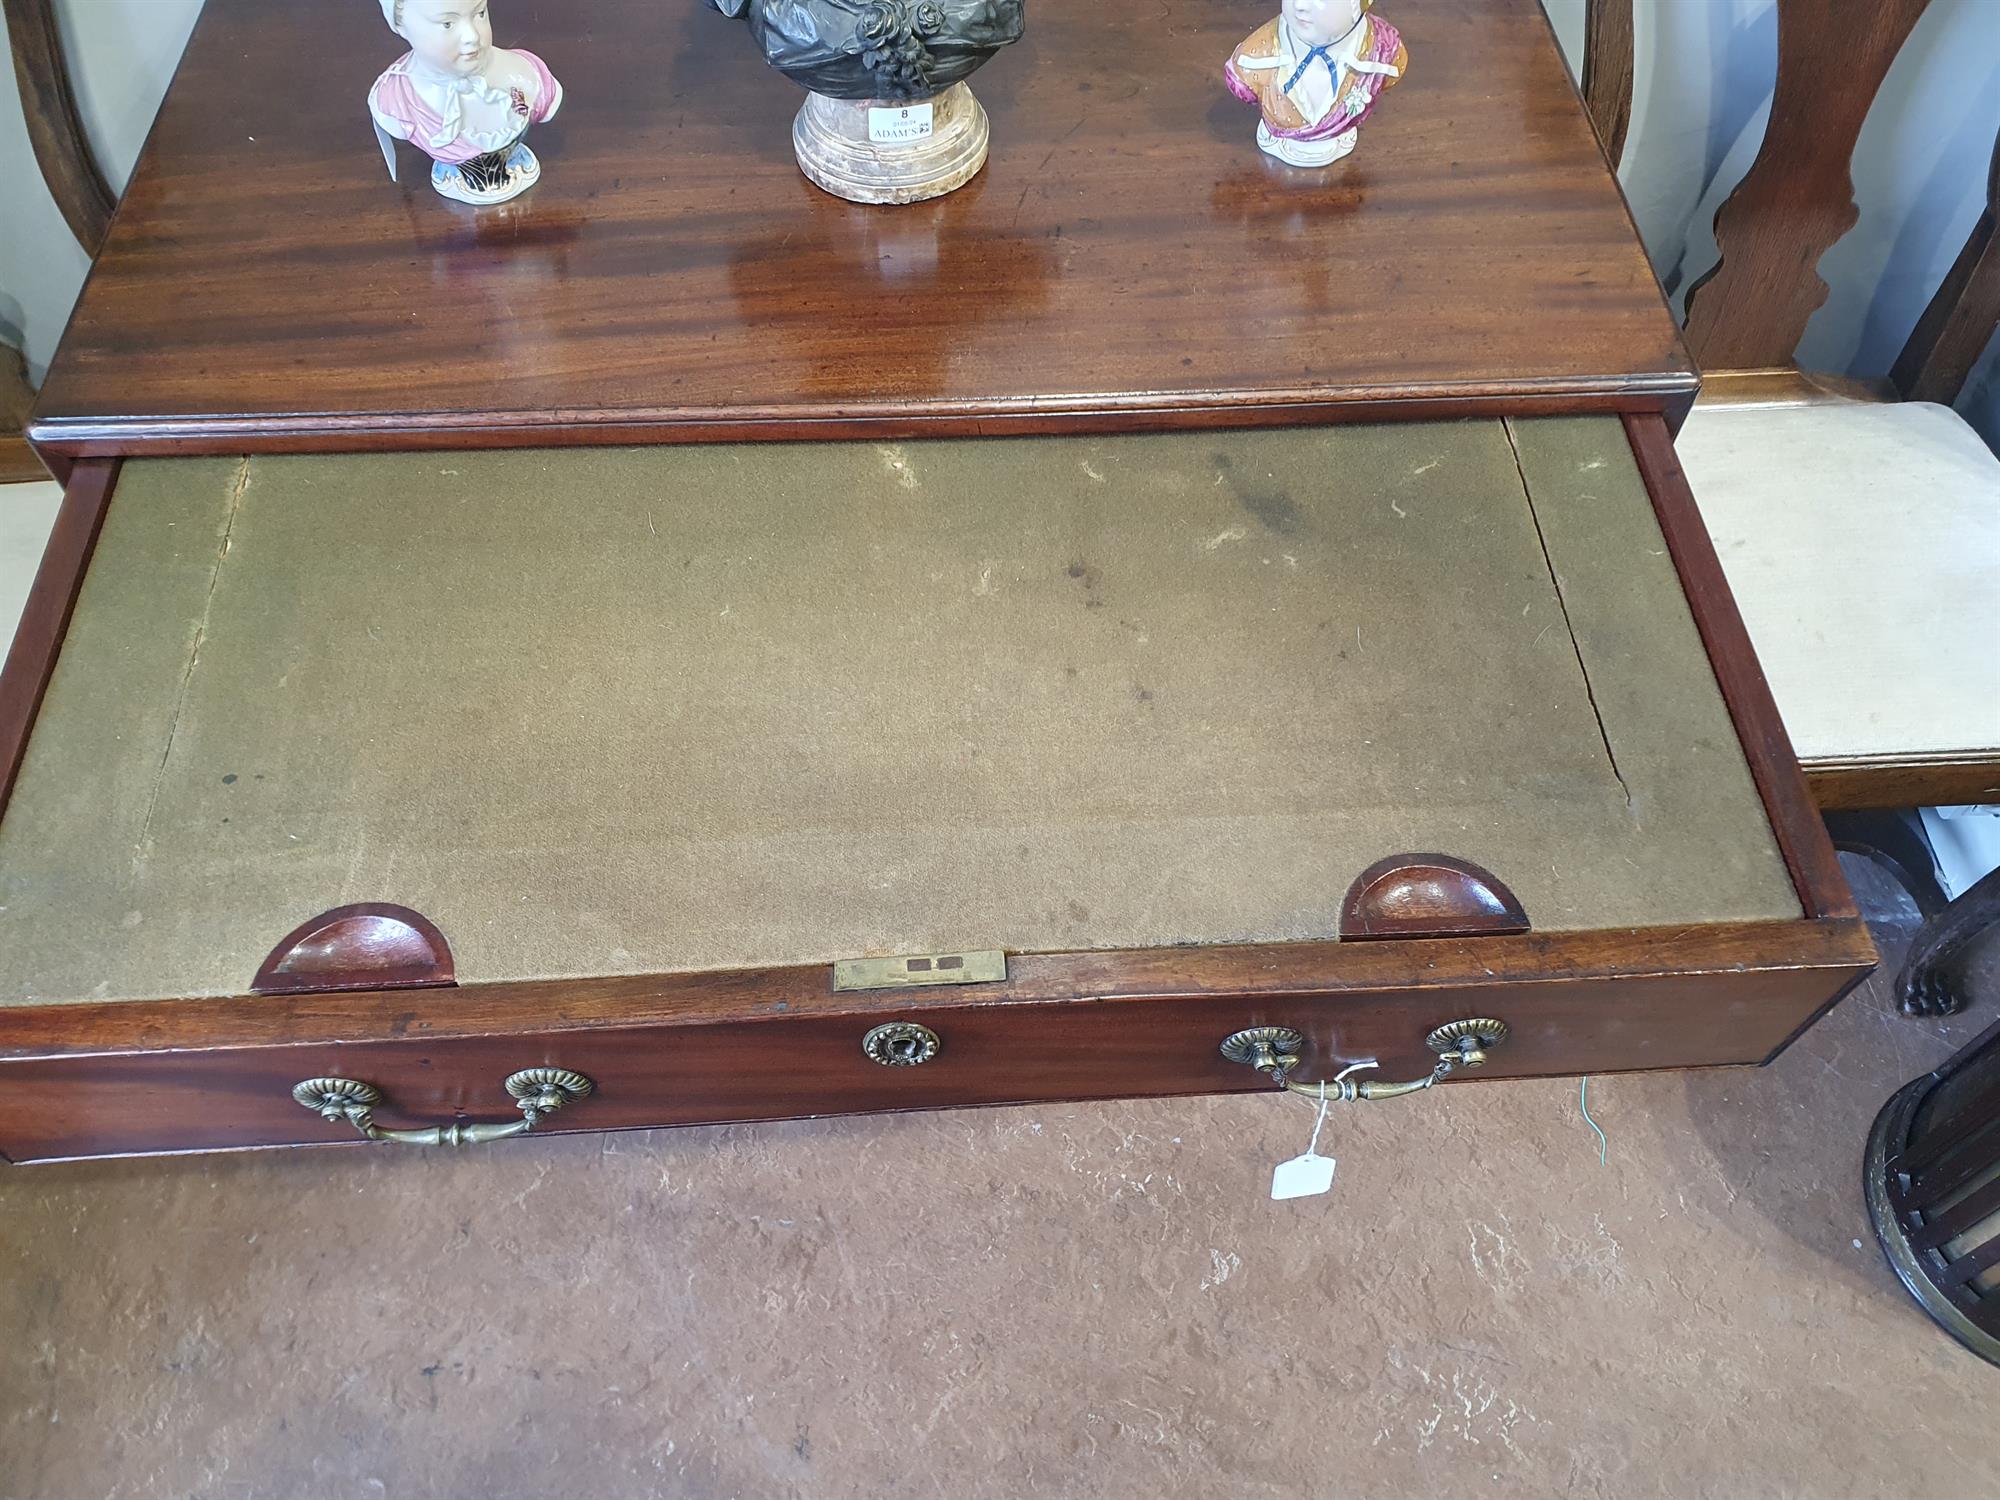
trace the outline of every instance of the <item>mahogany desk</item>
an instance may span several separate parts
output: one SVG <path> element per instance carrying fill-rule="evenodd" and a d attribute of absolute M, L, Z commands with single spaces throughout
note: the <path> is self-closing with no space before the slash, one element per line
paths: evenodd
<path fill-rule="evenodd" d="M 1271 1087 L 1218 1045 L 1245 1028 L 1280 1027 L 1296 1081 L 1374 1057 L 1384 1081 L 1431 1076 L 1430 1032 L 1460 1019 L 1504 1020 L 1489 1077 L 1767 1061 L 1874 961 L 1674 459 L 1668 430 L 1698 385 L 1538 7 L 1528 0 L 1423 8 L 1402 21 L 1416 62 L 1350 163 L 1316 176 L 1265 161 L 1218 73 L 1244 16 L 1225 0 L 1164 0 L 1135 31 L 1122 5 L 1048 6 L 975 84 L 994 121 L 993 160 L 966 191 L 913 209 L 863 209 L 822 196 L 796 173 L 786 128 L 797 96 L 718 15 L 650 0 L 573 0 L 523 33 L 569 88 L 530 196 L 480 213 L 386 181 L 358 101 L 390 48 L 369 8 L 210 0 L 46 385 L 31 431 L 70 493 L 0 691 L 0 1151 L 13 1160 L 352 1140 L 348 1127 L 497 1126 L 571 1070 L 595 1085 L 535 1128 L 588 1130 L 846 1111 Z M 301 50 L 342 62 L 314 100 L 274 60 Z M 298 1108 L 293 1084 L 341 1078 L 380 1095 L 318 1091 L 327 1119 Z"/>

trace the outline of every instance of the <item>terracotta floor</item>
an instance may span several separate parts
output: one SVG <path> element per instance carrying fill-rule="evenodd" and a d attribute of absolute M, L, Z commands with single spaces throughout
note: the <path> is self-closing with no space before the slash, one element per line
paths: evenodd
<path fill-rule="evenodd" d="M 1265 1196 L 1271 1164 L 1305 1148 L 1312 1108 L 1278 1097 L 1026 1109 L 511 1144 L 460 1156 L 389 1149 L 0 1170 L 0 1495 L 27 1497 L 791 1497 L 1860 1496 L 1991 1497 L 2000 1493 L 2000 1374 L 1936 1333 L 1883 1268 L 1856 1190 L 1861 1141 L 1881 1099 L 1988 1021 L 2000 1001 L 2000 954 L 1986 956 L 1975 1013 L 1945 1025 L 1899 1019 L 1871 984 L 1768 1071 L 1596 1079 L 1590 1100 L 1610 1139 L 1605 1166 L 1569 1083 L 1465 1087 L 1333 1115 L 1322 1147 L 1341 1161 L 1332 1196 L 1276 1205 Z"/>

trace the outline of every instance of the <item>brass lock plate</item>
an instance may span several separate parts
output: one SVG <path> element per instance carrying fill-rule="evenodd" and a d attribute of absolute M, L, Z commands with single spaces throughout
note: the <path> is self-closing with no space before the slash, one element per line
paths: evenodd
<path fill-rule="evenodd" d="M 885 958 L 841 960 L 833 965 L 833 985 L 835 992 L 845 992 L 1004 982 L 1007 977 L 1006 953 L 995 950 Z"/>

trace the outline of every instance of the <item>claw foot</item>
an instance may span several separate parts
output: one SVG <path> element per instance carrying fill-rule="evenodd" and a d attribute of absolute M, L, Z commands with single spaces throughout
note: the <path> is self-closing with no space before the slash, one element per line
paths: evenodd
<path fill-rule="evenodd" d="M 1965 963 L 1973 945 L 1984 935 L 2000 925 L 2000 871 L 1991 872 L 1922 925 L 1895 984 L 1899 1009 L 1911 1016 L 1930 1017 L 1956 1014 L 1964 1009 L 1967 1001 Z"/>

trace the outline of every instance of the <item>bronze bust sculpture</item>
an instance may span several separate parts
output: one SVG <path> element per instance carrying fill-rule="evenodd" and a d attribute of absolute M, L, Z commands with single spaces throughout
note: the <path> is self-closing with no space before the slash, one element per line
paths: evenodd
<path fill-rule="evenodd" d="M 815 184 L 849 200 L 871 203 L 904 203 L 939 196 L 967 183 L 985 163 L 989 128 L 984 112 L 964 84 L 967 78 L 1001 49 L 1023 36 L 1025 0 L 707 0 L 712 9 L 746 22 L 769 63 L 811 93 L 794 126 L 794 141 L 802 169 Z"/>
<path fill-rule="evenodd" d="M 769 62 L 793 81 L 822 96 L 835 99 L 918 100 L 932 97 L 966 78 L 1002 48 L 1023 36 L 1025 0 L 708 0 L 723 15 L 745 19 Z"/>

